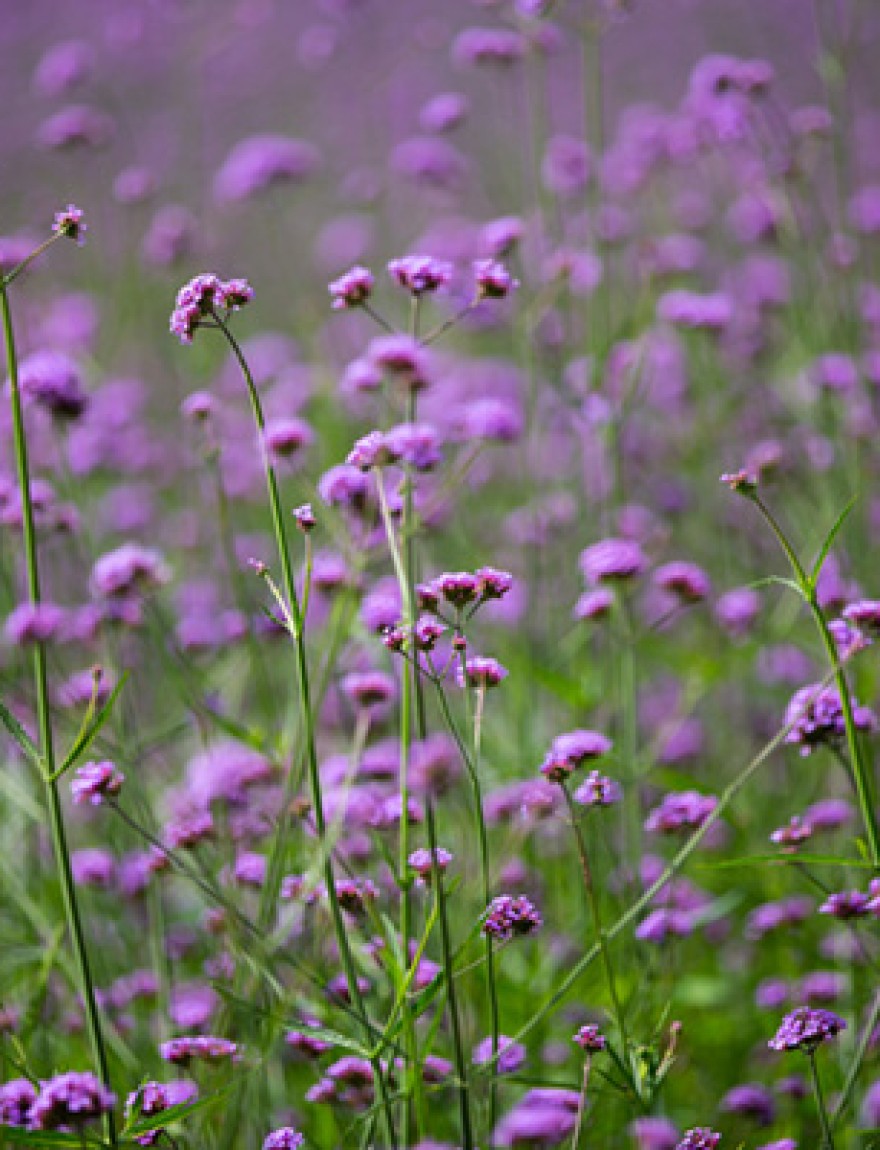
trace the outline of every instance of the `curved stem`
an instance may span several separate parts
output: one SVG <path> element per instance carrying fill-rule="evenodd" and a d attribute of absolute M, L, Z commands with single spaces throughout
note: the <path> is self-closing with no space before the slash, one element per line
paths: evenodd
<path fill-rule="evenodd" d="M 277 480 L 264 443 L 265 419 L 260 398 L 251 371 L 238 342 L 219 312 L 215 311 L 213 317 L 235 356 L 245 382 L 259 438 L 275 540 L 282 571 L 282 585 L 287 599 L 293 625 L 292 632 L 296 658 L 301 709 L 301 729 L 305 739 L 312 802 L 316 828 L 322 853 L 324 877 L 336 940 L 343 967 L 350 999 L 368 1039 L 372 1029 L 358 984 L 356 971 L 346 929 L 338 899 L 327 833 L 319 771 L 302 612 L 296 589 Z M 376 1058 L 373 1069 L 386 1124 L 386 1134 L 392 1147 L 396 1146 L 393 1120 L 382 1067 Z M 277 833 L 282 836 L 289 825 L 289 812 L 283 811 Z"/>
<path fill-rule="evenodd" d="M 627 1073 L 631 1074 L 630 1045 L 624 1018 L 624 1013 L 618 992 L 606 936 L 602 924 L 600 907 L 585 840 L 578 820 L 575 805 L 567 785 L 563 782 L 561 786 L 565 799 L 581 865 L 583 883 L 593 922 L 594 933 L 599 947 L 615 1018 L 621 1037 Z"/>
<path fill-rule="evenodd" d="M 833 671 L 844 720 L 847 744 L 855 787 L 866 832 L 872 865 L 880 870 L 880 838 L 868 766 L 865 762 L 856 726 L 848 684 L 833 637 L 829 629 L 814 586 L 815 580 L 809 576 L 795 553 L 779 523 L 756 493 L 749 496 L 770 527 L 787 557 L 820 636 Z"/>
<path fill-rule="evenodd" d="M 98 1074 L 106 1087 L 111 1088 L 106 1050 L 71 866 L 57 781 L 48 690 L 46 652 L 42 642 L 34 644 L 33 660 L 37 710 L 43 768 L 43 782 L 49 814 L 52 839 L 67 924 L 75 954 L 91 1047 Z M 37 545 L 30 484 L 30 473 L 18 373 L 18 365 L 7 281 L 1 281 L 0 294 L 10 393 L 17 474 L 21 497 L 23 528 L 29 599 L 35 608 L 41 601 L 41 593 Z M 118 1146 L 114 1116 L 111 1111 L 104 1117 L 107 1136 L 112 1147 Z"/>

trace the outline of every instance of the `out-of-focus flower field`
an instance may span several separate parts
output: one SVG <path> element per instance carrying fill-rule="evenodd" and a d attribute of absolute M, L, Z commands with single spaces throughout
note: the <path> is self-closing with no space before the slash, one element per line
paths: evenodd
<path fill-rule="evenodd" d="M 880 417 L 880 8 L 871 0 L 83 0 L 3 5 L 0 39 L 0 297 L 5 351 L 0 441 L 0 1146 L 238 1150 L 347 1149 L 868 1150 L 880 1143 L 880 832 L 878 828 Z"/>

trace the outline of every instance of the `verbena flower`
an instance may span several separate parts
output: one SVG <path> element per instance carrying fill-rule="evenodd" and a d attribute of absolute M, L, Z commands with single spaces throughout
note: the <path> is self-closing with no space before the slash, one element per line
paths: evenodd
<path fill-rule="evenodd" d="M 506 942 L 516 936 L 524 936 L 534 932 L 542 926 L 543 920 L 535 905 L 525 895 L 517 896 L 504 895 L 497 897 L 491 902 L 484 915 L 482 927 L 482 933 L 499 941 Z"/>
<path fill-rule="evenodd" d="M 100 805 L 109 797 L 113 797 L 119 793 L 124 781 L 124 776 L 116 770 L 115 765 L 107 760 L 99 762 L 89 762 L 76 769 L 71 785 L 71 793 L 75 804 L 89 803 L 95 806 Z"/>
<path fill-rule="evenodd" d="M 399 284 L 415 296 L 433 292 L 447 285 L 452 277 L 452 267 L 449 263 L 427 256 L 412 255 L 393 260 L 388 263 L 388 271 Z"/>
<path fill-rule="evenodd" d="M 178 292 L 169 323 L 170 331 L 186 344 L 192 343 L 196 330 L 217 313 L 226 313 L 240 309 L 253 299 L 253 290 L 247 281 L 240 278 L 223 281 L 215 273 L 202 273 L 184 284 Z"/>
<path fill-rule="evenodd" d="M 81 1128 L 90 1122 L 97 1120 L 115 1107 L 116 1097 L 92 1073 L 71 1071 L 60 1074 L 47 1081 L 41 1082 L 39 1093 L 28 1114 L 28 1127 L 34 1130 L 57 1130 L 63 1127 Z"/>
<path fill-rule="evenodd" d="M 304 1136 L 291 1127 L 282 1127 L 270 1133 L 263 1142 L 263 1150 L 294 1150 L 303 1145 Z"/>
<path fill-rule="evenodd" d="M 374 287 L 374 278 L 371 272 L 364 267 L 356 266 L 329 284 L 328 289 L 333 301 L 331 306 L 335 309 L 348 309 L 360 306 L 370 298 Z"/>
<path fill-rule="evenodd" d="M 66 209 L 55 213 L 52 229 L 53 233 L 70 239 L 81 246 L 85 242 L 84 238 L 88 228 L 84 221 L 84 212 L 73 204 L 69 204 Z"/>
<path fill-rule="evenodd" d="M 605 1049 L 607 1042 L 606 1038 L 601 1033 L 598 1026 L 594 1024 L 588 1024 L 579 1028 L 572 1038 L 575 1044 L 588 1053 L 600 1052 Z"/>
<path fill-rule="evenodd" d="M 840 696 L 836 689 L 818 684 L 810 684 L 797 691 L 787 706 L 785 714 L 785 724 L 792 727 L 785 738 L 785 742 L 799 747 L 802 756 L 808 756 L 818 747 L 824 745 L 838 745 L 846 736 L 846 726 Z M 868 732 L 876 728 L 876 717 L 869 708 L 860 706 L 853 701 L 853 716 L 857 730 Z"/>
<path fill-rule="evenodd" d="M 684 1137 L 678 1144 L 675 1150 L 713 1150 L 720 1142 L 722 1135 L 707 1128 L 695 1128 L 686 1132 Z"/>
<path fill-rule="evenodd" d="M 194 1060 L 198 1061 L 215 1062 L 227 1059 L 235 1060 L 241 1051 L 238 1044 L 229 1040 L 209 1035 L 199 1035 L 197 1036 L 182 1036 L 162 1043 L 159 1048 L 160 1054 L 163 1059 L 176 1065 L 186 1065 Z"/>
<path fill-rule="evenodd" d="M 161 1115 L 165 1111 L 174 1106 L 193 1101 L 199 1095 L 195 1083 L 182 1079 L 169 1083 L 147 1082 L 129 1095 L 125 1107 L 125 1115 L 127 1119 L 142 1119 Z M 153 1146 L 160 1140 L 164 1128 L 158 1124 L 156 1128 L 140 1136 L 134 1140 L 141 1146 Z"/>
<path fill-rule="evenodd" d="M 768 1043 L 770 1048 L 779 1051 L 801 1050 L 810 1054 L 822 1043 L 834 1037 L 848 1026 L 846 1021 L 830 1010 L 802 1007 L 785 1016 L 776 1034 Z"/>

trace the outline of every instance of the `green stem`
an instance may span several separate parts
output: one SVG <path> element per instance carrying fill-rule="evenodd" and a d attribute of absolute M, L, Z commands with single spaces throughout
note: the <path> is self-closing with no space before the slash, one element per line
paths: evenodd
<path fill-rule="evenodd" d="M 296 589 L 276 475 L 267 454 L 264 441 L 265 419 L 260 398 L 251 371 L 238 342 L 220 314 L 216 311 L 213 317 L 236 358 L 247 388 L 253 416 L 259 438 L 275 540 L 282 571 L 283 585 L 293 623 L 293 638 L 296 658 L 301 709 L 301 730 L 305 737 L 311 794 L 316 828 L 322 853 L 324 877 L 337 945 L 342 962 L 350 999 L 368 1039 L 373 1030 L 357 982 L 356 971 L 347 933 L 337 895 L 331 855 L 329 847 L 318 763 L 305 638 L 300 604 Z M 372 1065 L 386 1124 L 386 1134 L 392 1148 L 396 1146 L 393 1119 L 381 1065 L 377 1058 Z M 282 811 L 282 827 L 286 824 L 289 814 Z"/>
<path fill-rule="evenodd" d="M 813 1091 L 823 1133 L 822 1150 L 834 1150 L 833 1134 L 822 1090 L 815 1058 L 815 1051 L 809 1051 L 808 1055 Z"/>
<path fill-rule="evenodd" d="M 578 819 L 573 799 L 566 784 L 562 782 L 561 786 L 565 799 L 581 865 L 583 883 L 591 913 L 596 940 L 599 946 L 605 973 L 607 985 L 623 1047 L 625 1064 L 631 1074 L 630 1045 L 622 1006 L 618 992 L 606 936 L 602 926 L 601 911 L 586 844 Z"/>
<path fill-rule="evenodd" d="M 770 527 L 787 557 L 806 603 L 813 618 L 832 668 L 845 724 L 846 739 L 854 783 L 867 836 L 871 862 L 876 869 L 880 869 L 880 841 L 869 770 L 864 758 L 857 730 L 848 683 L 837 649 L 818 599 L 815 581 L 806 572 L 778 522 L 757 494 L 750 497 Z"/>
<path fill-rule="evenodd" d="M 34 644 L 33 661 L 41 752 L 44 764 L 43 779 L 46 800 L 49 811 L 51 832 L 67 925 L 74 948 L 92 1053 L 99 1076 L 107 1088 L 111 1088 L 107 1057 L 70 860 L 57 781 L 53 777 L 56 770 L 48 693 L 46 651 L 42 642 Z M 32 503 L 26 434 L 24 425 L 13 324 L 7 282 L 0 283 L 0 295 L 10 392 L 17 475 L 21 495 L 24 542 L 29 599 L 33 606 L 39 606 L 41 599 L 38 553 Z M 118 1145 L 114 1116 L 111 1111 L 105 1118 L 106 1133 L 112 1148 Z"/>

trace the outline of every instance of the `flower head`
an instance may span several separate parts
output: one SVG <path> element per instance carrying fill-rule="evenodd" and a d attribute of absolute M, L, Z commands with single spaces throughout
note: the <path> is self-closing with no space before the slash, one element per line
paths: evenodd
<path fill-rule="evenodd" d="M 573 1040 L 578 1046 L 586 1052 L 591 1053 L 599 1052 L 605 1049 L 606 1043 L 606 1039 L 601 1033 L 598 1026 L 594 1024 L 589 1024 L 580 1027 L 574 1035 Z"/>
<path fill-rule="evenodd" d="M 41 1083 L 40 1092 L 29 1113 L 29 1127 L 36 1130 L 56 1130 L 62 1127 L 73 1127 L 78 1129 L 113 1109 L 116 1101 L 115 1097 L 91 1072 L 71 1072 L 60 1074 L 49 1080 Z"/>
<path fill-rule="evenodd" d="M 71 786 L 72 797 L 75 804 L 89 803 L 96 806 L 101 804 L 108 798 L 118 794 L 124 781 L 124 776 L 118 772 L 112 762 L 103 761 L 101 762 L 88 762 L 76 770 Z"/>
<path fill-rule="evenodd" d="M 416 296 L 435 291 L 449 283 L 452 276 L 452 266 L 446 262 L 426 256 L 410 255 L 389 262 L 388 271 L 398 284 Z"/>
<path fill-rule="evenodd" d="M 768 1043 L 770 1048 L 779 1051 L 800 1050 L 811 1053 L 823 1042 L 835 1036 L 848 1026 L 846 1021 L 831 1011 L 824 1009 L 802 1007 L 785 1016 L 776 1034 Z"/>
<path fill-rule="evenodd" d="M 54 234 L 71 239 L 81 247 L 84 242 L 84 235 L 88 229 L 83 220 L 84 212 L 73 204 L 68 204 L 67 208 L 55 214 L 52 229 Z"/>
<path fill-rule="evenodd" d="M 333 301 L 331 306 L 337 310 L 354 308 L 364 304 L 371 296 L 374 285 L 374 277 L 368 269 L 357 265 L 329 284 L 328 289 Z"/>
<path fill-rule="evenodd" d="M 305 1136 L 290 1127 L 282 1127 L 269 1134 L 263 1144 L 263 1150 L 295 1150 L 303 1144 Z"/>
<path fill-rule="evenodd" d="M 516 936 L 525 936 L 540 928 L 543 923 L 540 913 L 527 897 L 503 895 L 493 899 L 486 911 L 482 927 L 482 933 L 504 943 Z"/>
<path fill-rule="evenodd" d="M 718 1146 L 722 1135 L 707 1128 L 695 1128 L 686 1132 L 685 1136 L 677 1145 L 676 1150 L 713 1150 Z"/>
<path fill-rule="evenodd" d="M 189 281 L 179 290 L 169 322 L 170 331 L 184 343 L 192 343 L 196 329 L 216 313 L 238 310 L 253 300 L 254 292 L 247 280 L 239 278 L 223 281 L 214 273 L 202 273 Z"/>

